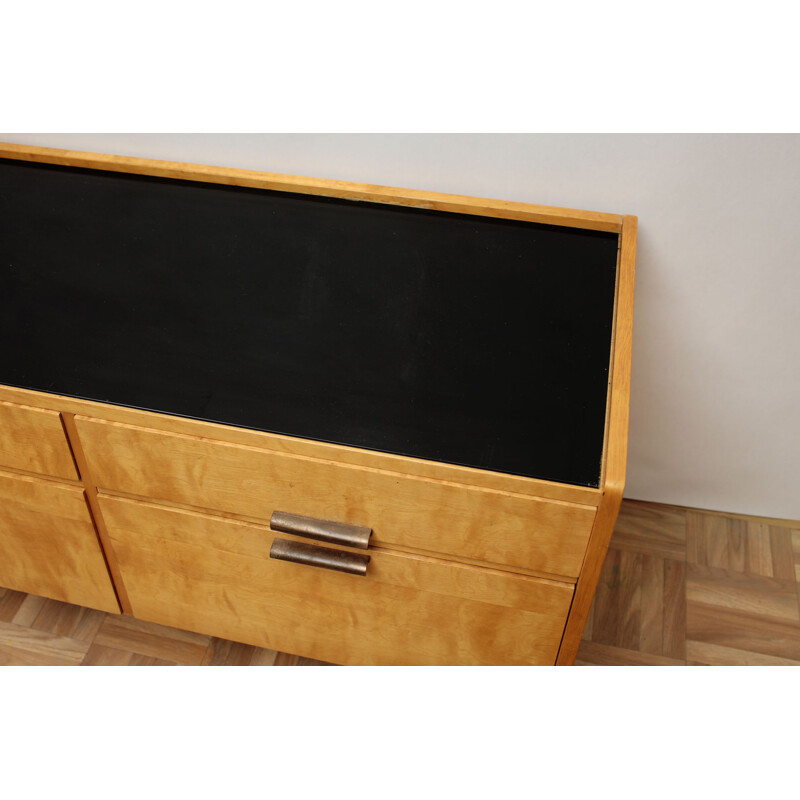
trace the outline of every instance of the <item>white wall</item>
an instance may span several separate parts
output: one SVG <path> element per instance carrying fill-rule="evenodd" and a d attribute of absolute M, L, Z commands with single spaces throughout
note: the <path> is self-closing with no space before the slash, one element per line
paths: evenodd
<path fill-rule="evenodd" d="M 0 140 L 272 171 L 638 215 L 639 229 L 630 441 L 627 496 L 681 505 L 800 520 L 800 183 L 800 135 L 501 134 L 0 134 Z"/>

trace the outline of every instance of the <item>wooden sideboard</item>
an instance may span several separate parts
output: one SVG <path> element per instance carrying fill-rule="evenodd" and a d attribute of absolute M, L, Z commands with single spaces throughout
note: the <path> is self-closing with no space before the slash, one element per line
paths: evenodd
<path fill-rule="evenodd" d="M 91 299 L 72 300 L 70 271 L 59 264 L 76 261 L 73 213 L 58 209 L 58 190 L 32 194 L 52 229 L 51 247 L 12 242 L 7 270 L 51 259 L 55 265 L 41 285 L 56 283 L 65 308 L 51 325 L 32 323 L 22 333 L 36 339 L 28 361 L 7 353 L 0 365 L 0 586 L 339 664 L 570 664 L 574 660 L 621 501 L 626 461 L 636 228 L 636 218 L 209 167 L 1 144 L 0 160 L 65 166 L 90 178 L 94 171 L 153 177 L 158 180 L 236 187 L 291 200 L 294 195 L 336 199 L 342 227 L 378 205 L 433 211 L 407 224 L 433 227 L 431 251 L 444 248 L 436 233 L 438 219 L 512 221 L 511 239 L 534 231 L 533 246 L 554 232 L 600 231 L 615 236 L 608 326 L 599 334 L 608 361 L 592 380 L 604 380 L 602 406 L 565 397 L 555 405 L 577 409 L 574 423 L 531 417 L 516 448 L 492 441 L 492 420 L 469 423 L 448 433 L 449 416 L 408 415 L 379 441 L 366 406 L 318 399 L 306 411 L 304 389 L 294 418 L 288 408 L 284 423 L 248 422 L 247 398 L 215 408 L 242 408 L 241 420 L 231 411 L 195 411 L 195 391 L 186 390 L 185 406 L 143 401 L 137 391 L 149 381 L 160 390 L 167 382 L 104 358 L 103 368 L 116 382 L 107 390 L 86 358 L 104 332 L 77 318 L 113 302 L 113 267 L 93 278 Z M 557 449 L 592 413 L 599 423 L 597 479 Z M 15 273 L 6 277 L 6 303 L 36 304 L 37 283 Z M 496 253 L 519 259 L 503 228 L 474 227 L 476 249 L 497 235 Z M 525 342 L 523 370 L 547 372 L 547 341 Z M 510 383 L 487 394 L 521 391 L 557 397 L 564 387 Z M 104 253 L 135 245 L 150 223 L 132 229 L 130 241 L 107 236 Z M 526 437 L 543 444 L 530 458 L 538 474 L 523 474 Z M 286 427 L 312 417 L 320 406 L 318 436 Z M 344 395 L 374 392 L 344 370 Z M 337 285 L 310 282 L 318 300 L 337 296 Z M 171 300 L 176 318 L 190 315 L 194 296 L 190 285 L 180 308 Z M 387 302 L 382 313 L 402 320 L 410 305 Z M 488 332 L 516 323 L 510 316 L 482 322 Z M 381 339 L 388 353 L 414 333 L 402 328 L 399 339 Z M 109 214 L 137 216 L 123 196 Z M 380 234 L 405 236 L 404 217 Z M 78 389 L 70 374 L 83 372 L 92 390 Z M 570 337 L 567 312 L 552 334 Z M 478 267 L 464 266 L 484 288 L 490 284 Z M 438 429 L 458 445 L 439 451 Z M 292 528 L 278 519 L 283 514 L 307 518 Z M 15 194 L 0 187 L 0 201 L 13 208 Z M 365 242 L 373 248 L 383 245 L 375 227 Z M 74 362 L 64 335 L 76 329 Z M 49 347 L 61 347 L 58 361 L 47 367 Z M 225 202 L 248 203 L 248 195 L 224 195 Z M 471 432 L 490 441 L 469 449 Z M 385 382 L 380 364 L 364 370 Z M 199 352 L 192 376 L 207 369 Z M 307 246 L 303 238 L 303 259 L 320 260 Z M 177 251 L 173 242 L 147 258 Z M 559 479 L 544 476 L 549 458 Z M 568 343 L 578 361 L 584 345 Z M 331 418 L 344 433 L 334 441 Z M 255 391 L 271 394 L 269 379 Z M 536 270 L 556 269 L 544 258 Z M 132 365 L 141 352 L 118 360 Z M 302 302 L 292 319 L 305 319 Z M 569 309 L 570 296 L 554 299 Z M 190 340 L 183 357 L 193 359 Z"/>

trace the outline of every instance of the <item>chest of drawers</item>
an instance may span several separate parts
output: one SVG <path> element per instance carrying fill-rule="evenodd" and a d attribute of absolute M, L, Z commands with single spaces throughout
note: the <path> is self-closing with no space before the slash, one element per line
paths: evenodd
<path fill-rule="evenodd" d="M 624 487 L 636 226 L 635 218 L 238 171 L 5 145 L 0 150 L 9 177 L 0 199 L 13 213 L 2 304 L 26 340 L 23 356 L 6 348 L 0 361 L 0 490 L 7 499 L 0 517 L 0 585 L 208 634 L 342 664 L 568 664 L 573 662 Z M 184 218 L 202 235 L 205 206 L 194 205 L 205 184 L 226 188 L 211 203 L 226 232 L 201 245 L 188 242 Z M 216 247 L 214 275 L 231 273 L 234 285 L 203 287 L 211 268 L 196 266 Z M 321 203 L 312 228 L 303 228 L 307 206 L 290 205 L 306 195 Z M 119 173 L 154 183 L 94 184 L 95 177 Z M 267 250 L 251 243 L 264 227 L 276 228 Z M 235 314 L 207 316 L 220 295 Z M 43 220 L 43 242 L 21 233 Z M 351 243 L 362 216 L 370 222 L 356 248 Z M 600 259 L 602 285 L 582 260 Z M 262 193 L 279 205 L 252 209 Z M 169 239 L 157 228 L 166 214 L 172 226 Z M 89 214 L 104 232 L 92 235 Z"/>

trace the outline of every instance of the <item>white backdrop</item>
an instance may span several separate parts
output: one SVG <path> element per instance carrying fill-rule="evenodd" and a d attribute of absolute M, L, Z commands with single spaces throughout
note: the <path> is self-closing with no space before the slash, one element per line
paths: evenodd
<path fill-rule="evenodd" d="M 703 508 L 800 520 L 800 189 L 800 135 L 505 134 L 4 134 L 0 140 L 57 147 L 220 165 L 638 215 L 639 223 L 630 440 L 627 497 Z"/>

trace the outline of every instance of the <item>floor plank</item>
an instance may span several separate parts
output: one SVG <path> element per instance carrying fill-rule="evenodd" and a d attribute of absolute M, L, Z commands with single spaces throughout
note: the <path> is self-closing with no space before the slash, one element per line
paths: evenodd
<path fill-rule="evenodd" d="M 699 665 L 722 666 L 800 666 L 800 661 L 792 660 L 749 651 L 701 642 L 688 640 L 686 644 L 687 652 L 687 659 Z"/>
<path fill-rule="evenodd" d="M 620 570 L 621 552 L 615 548 L 609 548 L 598 582 L 593 603 L 594 609 L 593 618 L 592 641 L 602 644 L 615 644 L 619 622 L 619 605 L 617 601 L 619 590 L 621 586 Z"/>
<path fill-rule="evenodd" d="M 93 644 L 89 649 L 82 662 L 82 666 L 176 666 L 177 662 L 168 661 L 114 648 Z"/>
<path fill-rule="evenodd" d="M 71 637 L 80 641 L 93 642 L 106 616 L 104 612 L 93 609 L 83 609 L 83 613 L 73 631 Z"/>
<path fill-rule="evenodd" d="M 698 511 L 689 511 L 686 516 L 686 560 L 691 563 L 725 569 L 730 569 L 730 540 L 738 542 L 746 525 L 743 520 L 726 518 L 715 515 L 708 515 Z"/>
<path fill-rule="evenodd" d="M 798 607 L 796 584 L 794 580 L 783 580 L 756 575 L 743 574 L 732 570 L 719 569 L 689 564 L 686 589 L 687 603 L 695 602 L 782 619 L 800 621 L 800 607 Z"/>
<path fill-rule="evenodd" d="M 685 659 L 686 617 L 687 612 L 686 593 L 686 563 L 670 559 L 664 561 L 664 629 L 662 654 L 667 657 L 681 660 Z"/>
<path fill-rule="evenodd" d="M 793 530 L 791 532 L 791 538 L 793 555 L 794 575 L 796 581 L 800 583 L 800 530 Z"/>
<path fill-rule="evenodd" d="M 202 662 L 203 665 L 220 666 L 246 666 L 250 665 L 257 649 L 253 646 L 238 643 L 213 637 L 209 644 Z"/>
<path fill-rule="evenodd" d="M 761 655 L 769 655 L 787 659 L 800 661 L 800 626 L 796 622 L 725 608 L 693 602 L 688 605 L 686 639 L 711 644 Z"/>
<path fill-rule="evenodd" d="M 621 583 L 616 600 L 619 606 L 618 625 L 614 644 L 621 649 L 639 649 L 640 639 L 642 575 L 643 554 L 623 551 L 620 560 L 620 579 Z"/>
<path fill-rule="evenodd" d="M 131 658 L 134 654 L 130 652 L 114 648 L 93 644 L 88 650 L 82 662 L 83 666 L 129 666 Z"/>
<path fill-rule="evenodd" d="M 40 666 L 79 665 L 87 652 L 89 645 L 66 637 L 6 622 L 0 621 L 0 665 L 36 665 Z"/>
<path fill-rule="evenodd" d="M 683 560 L 686 554 L 686 510 L 679 508 L 638 501 L 625 500 L 622 504 L 610 546 L 619 550 L 626 550 L 663 558 Z"/>
<path fill-rule="evenodd" d="M 789 529 L 772 526 L 769 529 L 772 558 L 773 576 L 780 579 L 795 580 L 795 574 L 792 541 L 792 531 Z"/>
<path fill-rule="evenodd" d="M 684 661 L 634 650 L 621 648 L 613 646 L 583 641 L 580 647 L 576 661 L 582 665 L 611 666 L 684 666 Z"/>
<path fill-rule="evenodd" d="M 33 627 L 33 624 L 44 606 L 51 601 L 45 598 L 34 595 L 26 595 L 16 614 L 14 616 L 12 621 L 16 624 L 25 627 Z"/>
<path fill-rule="evenodd" d="M 751 574 L 762 575 L 766 577 L 773 577 L 772 556 L 770 537 L 770 528 L 767 524 L 751 523 L 747 525 L 747 571 Z"/>
<path fill-rule="evenodd" d="M 47 600 L 32 624 L 33 628 L 74 638 L 84 618 L 94 613 L 89 609 L 54 600 Z"/>
<path fill-rule="evenodd" d="M 25 593 L 7 589 L 0 601 L 0 621 L 5 622 L 12 622 L 14 618 L 19 611 L 27 595 Z"/>
<path fill-rule="evenodd" d="M 284 653 L 277 653 L 273 666 L 298 666 L 300 658 L 297 656 Z"/>
<path fill-rule="evenodd" d="M 203 662 L 211 637 L 175 629 L 125 616 L 107 615 L 104 620 L 94 640 L 95 644 L 130 652 L 140 655 L 185 665 L 199 665 Z"/>
<path fill-rule="evenodd" d="M 664 562 L 662 558 L 650 555 L 642 555 L 641 620 L 639 648 L 642 652 L 658 655 L 663 654 L 664 626 Z"/>
<path fill-rule="evenodd" d="M 256 651 L 251 659 L 250 666 L 274 666 L 278 655 L 277 651 L 261 648 L 256 648 Z"/>

